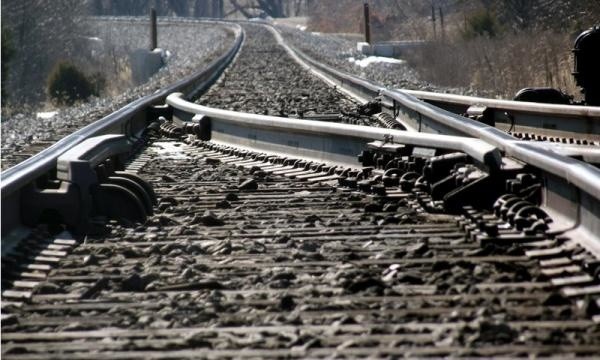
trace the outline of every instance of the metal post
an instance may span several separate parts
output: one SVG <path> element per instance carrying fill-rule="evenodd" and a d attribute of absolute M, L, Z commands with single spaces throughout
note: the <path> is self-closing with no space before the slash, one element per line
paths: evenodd
<path fill-rule="evenodd" d="M 223 18 L 224 12 L 224 5 L 223 0 L 212 0 L 212 13 L 211 17 L 216 18 Z"/>
<path fill-rule="evenodd" d="M 157 42 L 157 19 L 156 10 L 153 8 L 151 8 L 150 18 L 151 44 L 150 49 L 153 50 L 157 48 L 158 47 Z"/>
<path fill-rule="evenodd" d="M 441 7 L 439 7 L 439 13 L 441 29 L 441 36 L 443 40 L 445 36 L 444 21 L 443 11 Z"/>
<path fill-rule="evenodd" d="M 365 42 L 370 43 L 371 41 L 370 24 L 369 5 L 367 1 L 365 0 L 364 5 L 364 12 L 365 32 Z"/>
<path fill-rule="evenodd" d="M 431 15 L 433 27 L 433 32 L 434 40 L 436 37 L 436 25 L 435 8 L 433 4 L 432 3 L 431 10 Z"/>

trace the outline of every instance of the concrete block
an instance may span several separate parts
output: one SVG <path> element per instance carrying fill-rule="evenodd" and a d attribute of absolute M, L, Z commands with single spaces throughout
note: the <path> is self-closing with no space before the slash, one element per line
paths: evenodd
<path fill-rule="evenodd" d="M 362 43 L 357 43 L 357 50 L 366 55 L 371 55 L 385 57 L 391 57 L 396 58 L 401 56 L 408 52 L 412 51 L 423 45 L 426 42 L 417 40 L 418 41 L 395 41 L 379 42 L 374 44 Z"/>
<path fill-rule="evenodd" d="M 370 44 L 366 42 L 358 42 L 357 45 L 357 51 L 365 55 L 371 55 L 372 53 L 372 48 Z"/>
<path fill-rule="evenodd" d="M 377 43 L 373 45 L 373 51 L 374 55 L 378 56 L 387 57 L 394 57 L 398 55 L 399 55 L 399 51 L 397 52 L 395 47 L 393 44 L 387 43 Z"/>
<path fill-rule="evenodd" d="M 132 77 L 132 79 L 135 85 L 139 85 L 149 80 L 161 67 L 165 65 L 166 53 L 164 50 L 158 48 L 153 50 L 139 49 L 135 50 L 130 56 L 130 62 Z"/>

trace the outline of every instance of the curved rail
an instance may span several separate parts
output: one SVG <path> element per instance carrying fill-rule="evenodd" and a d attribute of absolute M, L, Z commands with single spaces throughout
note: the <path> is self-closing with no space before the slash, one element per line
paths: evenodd
<path fill-rule="evenodd" d="M 489 113 L 490 120 L 495 121 L 496 125 L 504 129 L 508 129 L 512 126 L 515 132 L 523 126 L 523 130 L 533 130 L 537 133 L 560 136 L 578 135 L 593 140 L 600 140 L 600 107 L 534 103 L 476 97 L 421 91 L 397 89 L 441 108 L 457 113 L 465 113 L 470 106 L 484 106 Z"/>
<path fill-rule="evenodd" d="M 59 156 L 83 141 L 94 136 L 106 134 L 123 134 L 134 138 L 138 137 L 146 126 L 146 111 L 150 106 L 162 104 L 168 95 L 174 92 L 182 92 L 188 94 L 196 93 L 205 89 L 213 83 L 233 58 L 243 42 L 243 32 L 239 25 L 223 22 L 222 24 L 232 27 L 236 35 L 232 46 L 223 54 L 213 61 L 204 69 L 162 89 L 155 93 L 139 99 L 62 139 L 48 148 L 26 160 L 0 173 L 1 182 L 2 214 L 19 212 L 15 210 L 16 193 L 25 185 L 54 169 Z M 13 221 L 6 221 L 3 214 L 2 233 L 10 227 Z"/>
<path fill-rule="evenodd" d="M 461 105 L 468 107 L 472 105 L 482 105 L 487 107 L 500 109 L 508 111 L 515 111 L 556 116 L 557 115 L 573 117 L 589 117 L 600 118 L 600 107 L 590 106 L 564 105 L 527 102 L 467 96 L 460 95 L 411 90 L 397 89 L 423 100 L 441 102 L 450 104 Z"/>
<path fill-rule="evenodd" d="M 342 142 L 347 142 L 349 138 L 364 140 L 364 144 L 374 140 L 389 141 L 416 146 L 441 148 L 462 151 L 492 169 L 498 169 L 501 165 L 501 159 L 499 151 L 494 147 L 478 139 L 436 134 L 414 133 L 399 130 L 364 126 L 295 119 L 238 112 L 213 108 L 189 102 L 182 99 L 182 94 L 173 94 L 167 97 L 167 104 L 178 110 L 195 114 L 201 114 L 210 117 L 213 132 L 220 129 L 220 122 L 242 127 L 274 131 L 270 136 L 255 140 L 275 143 L 279 140 L 289 138 L 298 132 L 311 137 L 303 143 L 294 143 L 293 148 L 297 150 L 314 142 L 314 138 L 331 138 L 330 142 L 335 142 L 336 137 L 343 138 Z M 342 154 L 349 158 L 356 158 L 357 152 Z M 321 152 L 327 151 L 323 146 Z"/>

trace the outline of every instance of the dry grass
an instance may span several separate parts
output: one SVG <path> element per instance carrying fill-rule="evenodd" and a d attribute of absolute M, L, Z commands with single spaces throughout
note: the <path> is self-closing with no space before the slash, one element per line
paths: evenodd
<path fill-rule="evenodd" d="M 554 32 L 528 32 L 506 35 L 500 38 L 492 38 L 480 37 L 469 40 L 458 40 L 451 42 L 434 41 L 429 43 L 419 52 L 411 55 L 408 60 L 424 80 L 438 85 L 456 87 L 468 87 L 498 97 L 510 98 L 520 89 L 526 87 L 555 87 L 574 95 L 579 93 L 571 74 L 573 66 L 571 50 L 573 42 L 569 35 L 553 33 Z"/>
<path fill-rule="evenodd" d="M 567 28 L 540 31 L 532 30 L 523 30 L 516 32 L 505 27 L 497 37 L 491 38 L 483 36 L 467 39 L 463 34 L 471 9 L 466 7 L 467 12 L 456 12 L 448 14 L 445 20 L 444 39 L 438 21 L 436 37 L 434 36 L 431 21 L 426 13 L 397 20 L 391 11 L 374 6 L 371 13 L 372 37 L 375 41 L 420 39 L 430 41 L 420 51 L 408 56 L 409 63 L 417 72 L 422 80 L 438 86 L 469 88 L 483 95 L 505 98 L 512 98 L 517 91 L 526 87 L 550 87 L 559 88 L 572 95 L 577 99 L 581 97 L 572 77 L 573 62 L 571 53 L 574 37 Z M 321 5 L 309 18 L 309 28 L 314 31 L 329 32 L 363 32 L 362 1 L 337 1 Z M 332 18 L 331 13 L 339 14 Z"/>

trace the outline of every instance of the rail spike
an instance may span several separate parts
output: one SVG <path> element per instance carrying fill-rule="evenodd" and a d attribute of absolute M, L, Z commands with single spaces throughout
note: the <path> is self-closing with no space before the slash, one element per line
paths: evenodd
<path fill-rule="evenodd" d="M 25 224 L 32 226 L 40 222 L 48 222 L 52 224 L 63 224 L 74 231 L 80 233 L 88 232 L 91 228 L 89 219 L 94 216 L 103 216 L 121 221 L 125 223 L 144 222 L 153 211 L 153 207 L 156 203 L 156 196 L 150 185 L 136 174 L 119 171 L 124 158 L 131 152 L 131 144 L 124 135 L 103 135 L 88 139 L 58 157 L 56 180 L 38 181 L 29 185 L 22 193 L 22 219 Z"/>

